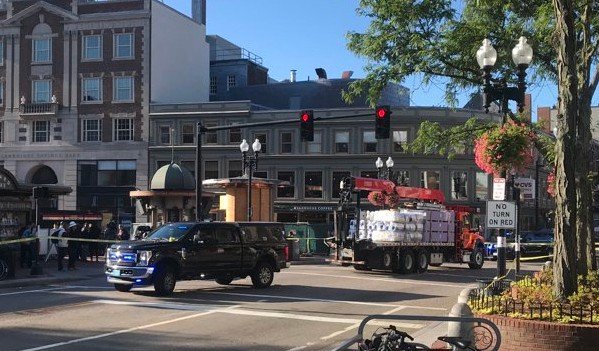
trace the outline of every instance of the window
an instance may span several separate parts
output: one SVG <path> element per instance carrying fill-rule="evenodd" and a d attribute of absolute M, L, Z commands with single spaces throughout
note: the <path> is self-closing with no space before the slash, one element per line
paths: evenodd
<path fill-rule="evenodd" d="M 488 185 L 489 177 L 486 173 L 482 172 L 476 172 L 476 186 L 475 190 L 476 200 L 481 201 L 487 200 L 488 198 Z"/>
<path fill-rule="evenodd" d="M 51 62 L 51 39 L 32 39 L 33 51 L 33 56 L 32 61 L 35 63 L 47 63 Z"/>
<path fill-rule="evenodd" d="M 97 161 L 97 186 L 134 186 L 136 179 L 136 161 L 132 160 L 106 160 L 106 161 Z"/>
<path fill-rule="evenodd" d="M 393 152 L 404 152 L 406 151 L 406 147 L 408 140 L 408 132 L 405 130 L 394 130 L 393 133 Z"/>
<path fill-rule="evenodd" d="M 405 186 L 409 186 L 410 184 L 410 172 L 406 170 L 396 170 L 398 171 L 394 171 L 394 177 L 393 181 L 398 185 Z"/>
<path fill-rule="evenodd" d="M 0 122 L 0 143 L 3 143 L 3 130 L 4 130 L 3 126 L 3 122 L 1 120 Z"/>
<path fill-rule="evenodd" d="M 266 171 L 254 171 L 253 174 L 253 178 L 259 178 L 268 179 L 268 172 Z"/>
<path fill-rule="evenodd" d="M 419 185 L 423 188 L 434 189 L 439 190 L 440 188 L 440 172 L 438 171 L 421 171 L 420 181 L 421 185 Z"/>
<path fill-rule="evenodd" d="M 335 171 L 333 172 L 332 173 L 332 179 L 331 190 L 332 198 L 339 198 L 340 196 L 340 183 L 345 177 L 349 177 L 352 173 L 348 171 Z"/>
<path fill-rule="evenodd" d="M 205 166 L 204 173 L 204 179 L 218 179 L 219 177 L 219 165 L 218 161 L 205 161 L 204 166 Z"/>
<path fill-rule="evenodd" d="M 305 198 L 323 198 L 322 175 L 322 171 L 316 171 L 314 172 L 310 171 L 305 172 L 305 176 L 304 183 L 305 181 L 304 194 Z"/>
<path fill-rule="evenodd" d="M 133 87 L 134 83 L 133 81 L 133 77 L 129 76 L 125 76 L 121 77 L 114 77 L 114 101 L 128 101 L 133 102 Z"/>
<path fill-rule="evenodd" d="M 83 60 L 102 60 L 102 39 L 101 35 L 88 35 L 83 37 Z"/>
<path fill-rule="evenodd" d="M 128 141 L 133 140 L 133 118 L 117 118 L 113 120 L 113 141 Z"/>
<path fill-rule="evenodd" d="M 376 153 L 377 151 L 377 140 L 375 137 L 375 132 L 373 131 L 364 131 L 363 134 L 363 152 L 368 153 Z"/>
<path fill-rule="evenodd" d="M 241 143 L 242 139 L 242 135 L 241 130 L 240 128 L 233 128 L 229 130 L 229 143 Z"/>
<path fill-rule="evenodd" d="M 114 58 L 119 59 L 124 59 L 133 58 L 133 33 L 122 33 L 120 34 L 114 34 Z"/>
<path fill-rule="evenodd" d="M 204 133 L 203 145 L 204 144 L 218 144 L 218 132 L 216 131 L 208 131 Z M 206 122 L 205 127 L 213 127 L 217 126 L 217 123 L 207 123 Z"/>
<path fill-rule="evenodd" d="M 314 131 L 314 140 L 311 142 L 307 142 L 307 152 L 310 153 L 322 153 L 322 131 Z"/>
<path fill-rule="evenodd" d="M 268 149 L 267 144 L 268 146 L 267 139 L 267 133 L 261 132 L 257 133 L 254 133 L 254 138 L 253 136 L 252 140 L 258 139 L 261 144 L 261 148 L 260 152 L 263 154 L 266 154 Z"/>
<path fill-rule="evenodd" d="M 281 144 L 281 148 L 280 150 L 281 154 L 289 154 L 293 152 L 293 137 L 292 132 L 281 132 L 280 134 Z"/>
<path fill-rule="evenodd" d="M 101 120 L 97 119 L 87 119 L 82 121 L 83 125 L 83 142 L 101 141 Z"/>
<path fill-rule="evenodd" d="M 217 77 L 215 76 L 211 76 L 210 79 L 210 94 L 217 94 Z"/>
<path fill-rule="evenodd" d="M 227 90 L 229 90 L 231 88 L 236 86 L 236 76 L 234 75 L 228 75 L 227 80 Z"/>
<path fill-rule="evenodd" d="M 50 122 L 48 121 L 34 121 L 33 124 L 33 142 L 49 142 L 50 138 Z"/>
<path fill-rule="evenodd" d="M 0 65 L 4 64 L 4 43 L 2 39 L 0 37 Z"/>
<path fill-rule="evenodd" d="M 194 144 L 195 142 L 195 129 L 193 124 L 184 124 L 182 125 L 181 134 L 181 138 L 182 144 Z"/>
<path fill-rule="evenodd" d="M 234 160 L 230 160 L 228 164 L 229 165 L 228 170 L 228 176 L 229 178 L 242 176 L 243 172 L 242 167 L 242 161 Z"/>
<path fill-rule="evenodd" d="M 295 191 L 295 172 L 291 171 L 281 171 L 277 173 L 277 179 L 281 181 L 288 182 L 289 185 L 278 187 L 277 192 L 277 198 L 296 198 Z"/>
<path fill-rule="evenodd" d="M 171 128 L 168 126 L 160 126 L 159 129 L 159 139 L 161 144 L 164 144 L 169 145 L 171 142 Z"/>
<path fill-rule="evenodd" d="M 338 153 L 348 153 L 349 151 L 349 131 L 338 131 L 336 132 L 335 133 L 335 152 Z"/>
<path fill-rule="evenodd" d="M 467 172 L 459 171 L 452 171 L 451 174 L 452 188 L 451 195 L 453 200 L 468 200 L 467 185 Z"/>
<path fill-rule="evenodd" d="M 33 97 L 32 99 L 34 103 L 46 103 L 50 102 L 51 90 L 51 80 L 33 80 Z"/>
<path fill-rule="evenodd" d="M 87 102 L 102 101 L 102 83 L 101 78 L 84 78 L 82 81 L 82 101 Z"/>
<path fill-rule="evenodd" d="M 97 178 L 98 170 L 96 161 L 78 161 L 77 177 L 77 186 L 97 186 Z"/>
<path fill-rule="evenodd" d="M 4 83 L 2 82 L 0 82 L 0 105 L 3 105 L 4 103 Z"/>

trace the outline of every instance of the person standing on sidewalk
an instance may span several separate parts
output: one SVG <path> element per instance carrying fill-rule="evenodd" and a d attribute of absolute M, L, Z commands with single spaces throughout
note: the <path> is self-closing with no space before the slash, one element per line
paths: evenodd
<path fill-rule="evenodd" d="M 89 245 L 90 257 L 90 261 L 93 261 L 94 255 L 95 257 L 96 262 L 98 262 L 98 258 L 101 254 L 100 253 L 100 243 L 98 242 L 90 242 Z M 88 235 L 89 239 L 97 240 L 100 239 L 100 230 L 97 226 L 90 222 L 90 223 L 87 224 L 88 231 Z"/>
<path fill-rule="evenodd" d="M 69 240 L 68 243 L 68 254 L 69 258 L 68 263 L 68 270 L 76 270 L 75 263 L 78 257 L 78 253 L 79 241 Z M 74 238 L 72 239 L 77 239 L 79 234 L 77 228 L 77 223 L 73 221 L 69 222 L 69 227 L 66 234 L 69 239 Z"/>
<path fill-rule="evenodd" d="M 68 240 L 64 239 L 66 232 L 65 228 L 66 224 L 62 222 L 58 229 L 57 238 L 58 236 L 58 242 L 56 246 L 57 248 L 57 253 L 58 271 L 63 271 L 63 259 L 67 256 L 68 250 Z"/>

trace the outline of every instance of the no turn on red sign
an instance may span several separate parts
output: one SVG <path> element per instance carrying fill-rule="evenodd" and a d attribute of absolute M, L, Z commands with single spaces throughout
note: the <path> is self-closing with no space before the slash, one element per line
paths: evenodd
<path fill-rule="evenodd" d="M 504 201 L 487 201 L 487 228 L 492 229 L 515 229 L 516 225 L 516 206 L 514 202 Z"/>

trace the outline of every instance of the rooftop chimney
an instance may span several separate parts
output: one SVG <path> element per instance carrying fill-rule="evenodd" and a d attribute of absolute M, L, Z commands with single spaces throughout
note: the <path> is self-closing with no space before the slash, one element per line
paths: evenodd
<path fill-rule="evenodd" d="M 297 70 L 293 69 L 291 70 L 290 71 L 290 81 L 291 83 L 295 83 L 296 81 L 296 74 Z"/>
<path fill-rule="evenodd" d="M 325 70 L 322 68 L 316 68 L 315 70 L 319 79 L 327 79 L 327 75 Z"/>
<path fill-rule="evenodd" d="M 349 71 L 345 71 L 342 73 L 342 77 L 340 78 L 345 79 L 350 79 L 352 76 L 354 72 L 350 70 Z"/>
<path fill-rule="evenodd" d="M 192 10 L 192 18 L 194 22 L 205 25 L 206 23 L 206 0 L 191 0 Z"/>

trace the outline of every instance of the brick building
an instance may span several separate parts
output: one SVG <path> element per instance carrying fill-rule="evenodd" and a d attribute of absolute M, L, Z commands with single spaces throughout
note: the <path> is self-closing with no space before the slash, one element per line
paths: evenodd
<path fill-rule="evenodd" d="M 71 187 L 74 192 L 55 201 L 54 206 L 61 210 L 99 211 L 118 216 L 122 220 L 134 220 L 135 211 L 128 195 L 130 190 L 147 188 L 148 180 L 147 150 L 149 134 L 149 102 L 170 103 L 208 101 L 209 48 L 205 38 L 205 0 L 192 0 L 193 20 L 159 1 L 147 0 L 94 1 L 86 0 L 51 0 L 41 1 L 7 0 L 0 3 L 0 163 L 23 183 L 59 184 Z"/>

